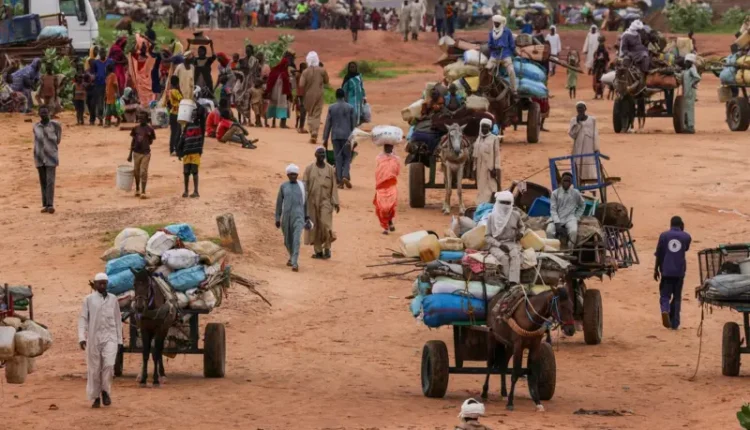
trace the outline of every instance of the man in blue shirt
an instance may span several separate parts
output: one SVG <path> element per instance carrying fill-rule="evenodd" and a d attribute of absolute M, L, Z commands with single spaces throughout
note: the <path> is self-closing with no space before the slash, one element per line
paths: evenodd
<path fill-rule="evenodd" d="M 685 254 L 689 249 L 692 237 L 684 231 L 684 223 L 678 215 L 671 218 L 671 228 L 660 235 L 655 255 L 656 259 L 654 274 L 654 280 L 660 283 L 660 302 L 663 324 L 666 328 L 679 329 L 680 319 L 681 296 L 686 268 Z"/>
<path fill-rule="evenodd" d="M 515 52 L 515 42 L 512 33 L 506 26 L 506 18 L 501 15 L 495 15 L 492 17 L 493 27 L 489 34 L 489 38 L 488 45 L 490 53 L 490 58 L 487 64 L 486 68 L 493 71 L 500 66 L 504 67 L 508 76 L 511 90 L 514 95 L 517 93 L 517 86 L 516 77 L 513 65 L 513 56 Z"/>
<path fill-rule="evenodd" d="M 95 76 L 94 85 L 94 92 L 96 111 L 96 117 L 99 118 L 99 125 L 103 127 L 103 122 L 105 102 L 106 70 L 108 65 L 113 62 L 111 59 L 107 58 L 107 50 L 103 47 L 99 47 L 99 58 L 93 61 L 92 72 L 93 70 Z"/>

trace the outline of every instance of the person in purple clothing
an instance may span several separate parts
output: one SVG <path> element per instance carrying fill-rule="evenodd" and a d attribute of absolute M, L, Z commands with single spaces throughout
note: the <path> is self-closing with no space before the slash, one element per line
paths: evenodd
<path fill-rule="evenodd" d="M 488 45 L 490 54 L 490 58 L 486 65 L 486 69 L 491 70 L 496 76 L 498 73 L 497 67 L 504 67 L 507 73 L 511 90 L 514 95 L 517 93 L 517 84 L 516 77 L 513 65 L 513 58 L 515 51 L 515 42 L 512 33 L 506 26 L 507 19 L 501 15 L 496 15 L 492 17 L 493 27 L 488 36 Z"/>
<path fill-rule="evenodd" d="M 670 223 L 671 228 L 660 235 L 655 255 L 656 259 L 654 274 L 654 280 L 660 283 L 660 303 L 663 325 L 667 328 L 678 330 L 680 323 L 680 317 L 681 299 L 684 278 L 686 270 L 686 263 L 685 254 L 689 249 L 692 237 L 684 231 L 684 224 L 680 216 L 673 216 Z"/>

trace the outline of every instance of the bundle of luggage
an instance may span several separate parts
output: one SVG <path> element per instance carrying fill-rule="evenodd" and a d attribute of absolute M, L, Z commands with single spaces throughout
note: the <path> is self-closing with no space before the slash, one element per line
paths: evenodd
<path fill-rule="evenodd" d="M 720 73 L 719 77 L 722 85 L 727 86 L 750 86 L 750 54 L 747 49 L 728 56 L 723 60 L 723 67 Z"/>
<path fill-rule="evenodd" d="M 706 279 L 703 285 L 699 290 L 699 297 L 705 300 L 717 302 L 737 302 L 746 303 L 750 302 L 750 274 L 734 273 L 728 273 L 724 274 L 719 274 L 711 278 Z"/>
<path fill-rule="evenodd" d="M 224 290 L 228 287 L 231 270 L 226 263 L 226 251 L 220 246 L 210 241 L 198 241 L 191 227 L 186 224 L 174 224 L 165 227 L 150 236 L 146 231 L 136 228 L 126 228 L 115 237 L 114 246 L 104 252 L 101 259 L 107 262 L 105 271 L 109 278 L 107 291 L 117 296 L 122 309 L 130 306 L 135 296 L 134 287 L 135 276 L 133 272 L 146 269 L 153 273 L 159 286 L 177 302 L 178 307 L 202 310 L 210 310 L 220 305 Z"/>
<path fill-rule="evenodd" d="M 36 369 L 35 358 L 44 354 L 52 345 L 52 337 L 49 331 L 41 325 L 29 319 L 14 316 L 3 318 L 0 322 L 0 362 L 5 362 L 5 373 L 7 382 L 13 384 L 24 384 L 27 374 L 33 373 Z"/>

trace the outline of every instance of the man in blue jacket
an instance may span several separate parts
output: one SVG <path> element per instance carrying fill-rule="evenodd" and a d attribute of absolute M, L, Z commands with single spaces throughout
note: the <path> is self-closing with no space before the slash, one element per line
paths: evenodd
<path fill-rule="evenodd" d="M 655 255 L 656 259 L 654 274 L 654 280 L 660 283 L 660 303 L 663 325 L 667 328 L 678 329 L 680 324 L 680 313 L 683 283 L 686 270 L 686 262 L 685 255 L 691 245 L 691 236 L 684 231 L 684 224 L 680 216 L 673 216 L 670 223 L 670 229 L 660 235 Z"/>
<path fill-rule="evenodd" d="M 513 58 L 515 50 L 515 43 L 512 33 L 506 26 L 506 18 L 501 15 L 494 15 L 492 19 L 493 27 L 489 34 L 489 40 L 488 45 L 490 53 L 490 58 L 487 64 L 487 69 L 493 70 L 496 75 L 497 73 L 496 68 L 500 66 L 504 67 L 508 76 L 511 90 L 515 96 L 517 92 L 517 86 L 516 77 L 513 66 Z"/>

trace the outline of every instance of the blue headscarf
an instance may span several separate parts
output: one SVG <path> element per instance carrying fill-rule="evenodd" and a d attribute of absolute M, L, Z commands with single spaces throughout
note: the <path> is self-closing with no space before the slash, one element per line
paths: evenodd
<path fill-rule="evenodd" d="M 30 64 L 18 70 L 11 75 L 12 79 L 11 88 L 15 91 L 24 91 L 24 82 L 33 82 L 39 79 L 41 68 L 41 58 L 35 58 Z"/>

